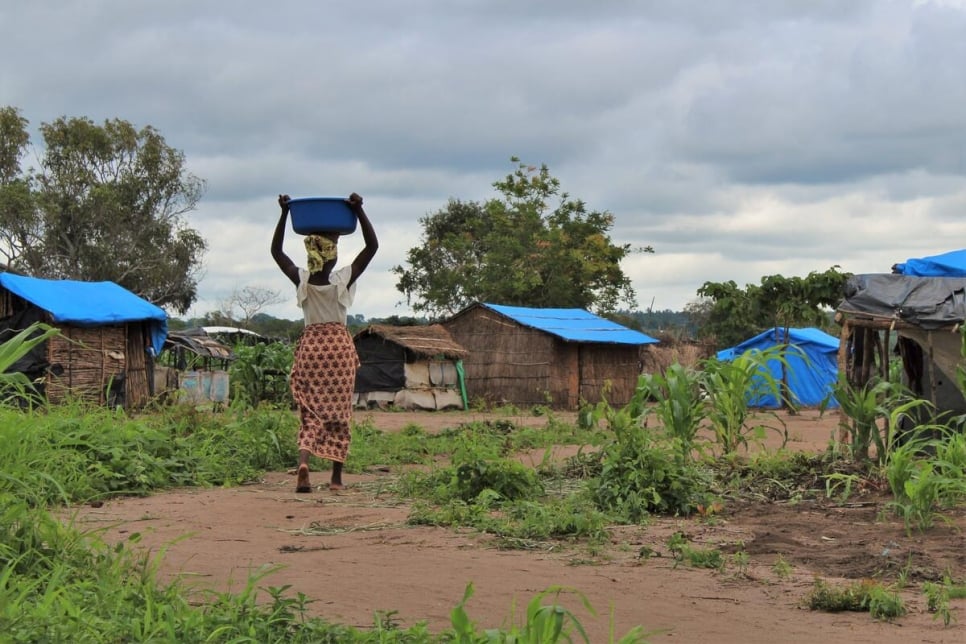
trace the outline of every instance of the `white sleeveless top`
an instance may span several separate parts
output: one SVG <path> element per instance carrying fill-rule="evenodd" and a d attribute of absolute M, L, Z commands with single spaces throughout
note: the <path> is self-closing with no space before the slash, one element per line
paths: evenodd
<path fill-rule="evenodd" d="M 354 299 L 356 285 L 347 286 L 351 276 L 351 264 L 329 274 L 329 285 L 313 285 L 308 282 L 310 274 L 307 270 L 299 268 L 299 284 L 297 288 L 297 302 L 303 311 L 305 325 L 332 322 L 346 324 L 348 310 Z"/>

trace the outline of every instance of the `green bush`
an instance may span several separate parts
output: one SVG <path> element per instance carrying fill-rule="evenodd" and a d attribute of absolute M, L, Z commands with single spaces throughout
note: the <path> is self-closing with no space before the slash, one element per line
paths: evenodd
<path fill-rule="evenodd" d="M 760 423 L 748 403 L 765 396 L 784 401 L 787 406 L 791 404 L 784 393 L 782 383 L 771 375 L 768 366 L 771 361 L 778 361 L 788 367 L 785 350 L 780 347 L 773 347 L 766 350 L 750 350 L 728 361 L 713 359 L 704 362 L 698 379 L 707 398 L 707 416 L 714 434 L 715 442 L 721 454 L 733 454 L 740 448 L 747 448 L 750 442 L 761 446 L 768 430 L 775 433 L 782 439 L 782 447 L 787 441 L 787 431 L 775 414 L 771 414 L 774 424 Z"/>
<path fill-rule="evenodd" d="M 436 503 L 446 503 L 454 499 L 471 504 L 486 491 L 498 503 L 515 500 L 535 498 L 543 494 L 543 485 L 534 470 L 517 462 L 503 459 L 472 459 L 441 468 L 429 474 L 417 474 L 412 477 L 409 484 L 410 491 L 415 494 L 428 494 Z"/>
<path fill-rule="evenodd" d="M 689 515 L 705 500 L 711 477 L 692 460 L 685 446 L 691 444 L 689 438 L 680 436 L 675 432 L 669 435 L 642 427 L 638 418 L 627 408 L 618 411 L 602 405 L 598 410 L 613 433 L 613 439 L 602 448 L 601 470 L 599 475 L 589 483 L 590 492 L 598 508 L 626 522 L 639 523 L 649 514 Z"/>
<path fill-rule="evenodd" d="M 239 345 L 234 348 L 235 359 L 229 369 L 233 405 L 256 407 L 264 403 L 281 408 L 292 408 L 294 401 L 289 388 L 288 379 L 294 359 L 294 349 L 292 345 L 277 342 L 268 344 Z"/>

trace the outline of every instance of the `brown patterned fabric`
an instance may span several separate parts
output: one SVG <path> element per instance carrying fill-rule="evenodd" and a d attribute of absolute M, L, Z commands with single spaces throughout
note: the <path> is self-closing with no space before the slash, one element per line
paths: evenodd
<path fill-rule="evenodd" d="M 352 339 L 344 325 L 334 322 L 308 325 L 300 337 L 296 348 L 290 382 L 291 391 L 300 411 L 299 449 L 305 449 L 318 457 L 344 463 L 349 451 L 353 392 L 359 359 Z"/>

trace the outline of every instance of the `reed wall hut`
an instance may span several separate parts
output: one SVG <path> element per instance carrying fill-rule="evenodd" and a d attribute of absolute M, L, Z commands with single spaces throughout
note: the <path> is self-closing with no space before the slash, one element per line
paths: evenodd
<path fill-rule="evenodd" d="M 440 410 L 453 408 L 460 409 L 465 408 L 466 400 L 462 374 L 462 360 L 468 352 L 452 338 L 447 330 L 439 324 L 424 326 L 397 326 L 373 324 L 358 332 L 353 338 L 361 365 L 357 371 L 355 389 L 355 405 L 362 408 L 390 406 L 406 409 Z"/>
<path fill-rule="evenodd" d="M 44 322 L 59 329 L 60 334 L 53 336 L 13 366 L 39 383 L 49 402 L 58 403 L 72 397 L 96 403 L 138 408 L 153 396 L 153 357 L 161 353 L 167 333 L 167 316 L 163 310 L 113 282 L 87 282 L 68 280 L 48 280 L 0 272 L 0 342 L 36 322 Z"/>
<path fill-rule="evenodd" d="M 840 348 L 838 355 L 839 370 L 853 385 L 863 386 L 874 377 L 888 379 L 891 357 L 898 355 L 902 365 L 902 380 L 918 397 L 931 401 L 938 412 L 966 413 L 966 400 L 958 379 L 958 368 L 964 365 L 962 351 L 962 329 L 966 316 L 966 250 L 926 258 L 912 259 L 894 266 L 892 273 L 854 275 L 847 281 L 843 302 L 837 307 L 836 320 L 841 325 Z"/>
<path fill-rule="evenodd" d="M 575 410 L 584 402 L 597 403 L 604 397 L 613 405 L 619 406 L 628 403 L 635 391 L 648 346 L 657 343 L 656 339 L 581 309 L 534 308 L 475 303 L 441 323 L 453 338 L 469 352 L 464 361 L 467 393 L 470 399 L 480 398 L 490 404 L 511 404 L 521 406 L 549 405 L 560 409 Z"/>

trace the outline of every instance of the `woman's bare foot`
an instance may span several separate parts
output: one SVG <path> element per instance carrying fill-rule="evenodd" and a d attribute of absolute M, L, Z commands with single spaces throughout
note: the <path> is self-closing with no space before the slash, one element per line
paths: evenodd
<path fill-rule="evenodd" d="M 342 477 L 343 463 L 337 461 L 333 461 L 332 468 L 332 473 L 329 487 L 330 491 L 339 491 L 344 489 L 344 486 L 342 482 Z"/>
<path fill-rule="evenodd" d="M 303 464 L 298 467 L 297 478 L 296 493 L 310 493 L 312 490 L 309 477 L 309 469 L 307 465 Z"/>

